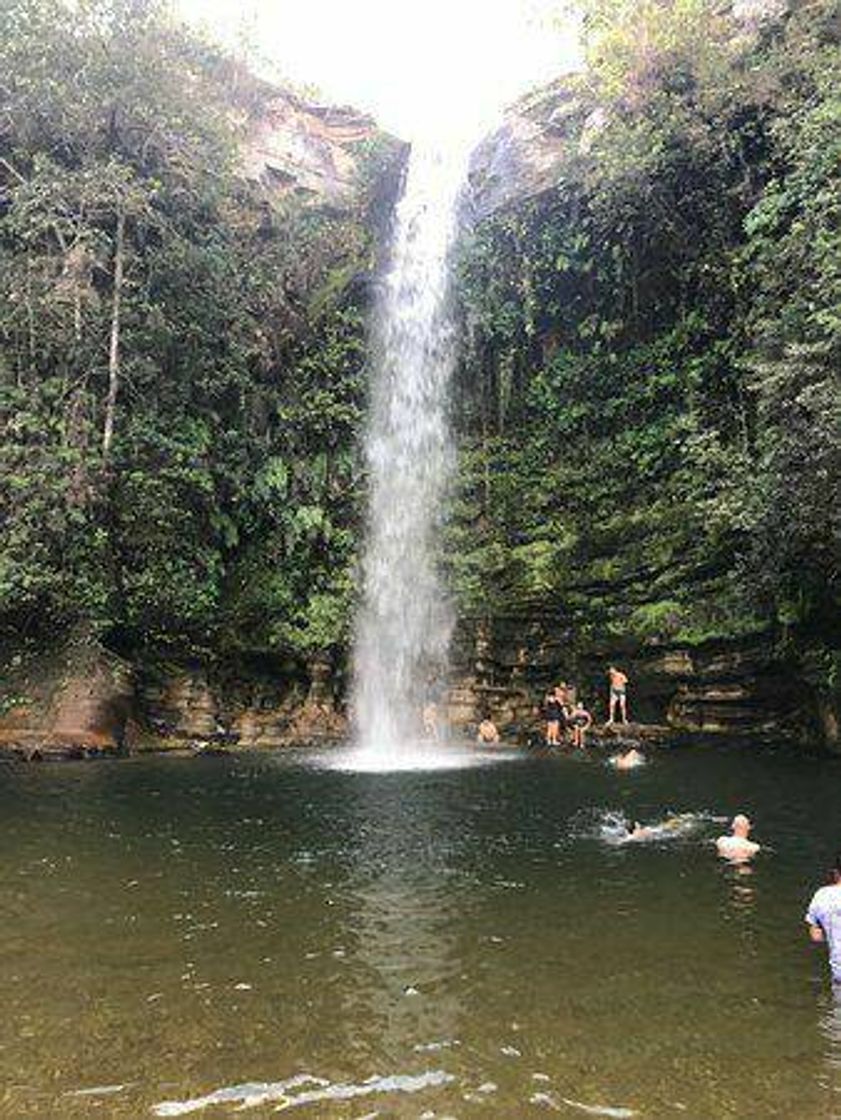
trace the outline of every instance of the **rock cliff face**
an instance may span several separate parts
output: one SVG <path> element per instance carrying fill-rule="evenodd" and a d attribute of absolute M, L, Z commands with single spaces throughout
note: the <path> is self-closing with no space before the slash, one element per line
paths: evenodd
<path fill-rule="evenodd" d="M 553 624 L 547 614 L 463 620 L 457 638 L 455 656 L 456 683 L 449 696 L 449 714 L 455 725 L 470 726 L 489 713 L 500 726 L 517 728 L 526 735 L 540 724 L 540 703 L 546 689 L 562 681 L 575 683 L 579 695 L 599 723 L 606 719 L 608 664 L 617 662 L 629 676 L 629 714 L 634 723 L 668 730 L 677 735 L 726 735 L 732 738 L 788 738 L 815 746 L 823 737 L 828 747 L 837 744 L 837 718 L 830 707 L 822 706 L 792 666 L 781 664 L 769 636 L 742 643 L 712 642 L 696 646 L 625 647 L 591 645 Z M 836 739 L 824 733 L 836 727 Z"/>
<path fill-rule="evenodd" d="M 555 187 L 573 159 L 588 156 L 594 140 L 608 122 L 605 109 L 588 99 L 573 75 L 565 75 L 523 97 L 505 112 L 503 124 L 478 145 L 471 160 L 470 179 L 474 212 L 480 220 Z M 781 19 L 792 9 L 791 0 L 733 0 L 732 13 L 739 33 L 734 41 L 747 48 L 769 24 Z"/>
<path fill-rule="evenodd" d="M 298 743 L 338 739 L 346 733 L 346 719 L 338 708 L 332 667 L 318 658 L 305 667 L 272 660 L 221 669 L 197 662 L 128 662 L 106 650 L 96 641 L 77 634 L 58 650 L 21 650 L 9 653 L 0 670 L 4 684 L 0 732 L 0 752 L 31 761 L 96 757 L 136 751 L 235 746 L 246 748 L 276 748 Z"/>
<path fill-rule="evenodd" d="M 243 176 L 262 185 L 274 196 L 291 195 L 303 201 L 345 212 L 355 210 L 363 200 L 368 178 L 365 163 L 379 153 L 400 161 L 405 154 L 405 146 L 398 140 L 383 133 L 372 118 L 350 107 L 339 107 L 307 101 L 287 91 L 275 90 L 258 115 L 250 120 L 240 154 Z"/>
<path fill-rule="evenodd" d="M 831 704 L 818 700 L 796 675 L 775 659 L 771 641 L 628 650 L 576 648 L 573 635 L 554 629 L 547 618 L 533 615 L 462 620 L 455 644 L 453 682 L 441 702 L 452 728 L 470 735 L 481 718 L 489 714 L 508 736 L 523 742 L 537 739 L 541 729 L 541 701 L 547 687 L 560 681 L 575 682 L 577 693 L 601 724 L 605 717 L 607 692 L 605 671 L 609 659 L 618 661 L 629 676 L 630 738 L 724 735 L 732 739 L 786 738 L 813 746 L 821 740 L 831 749 L 839 750 L 839 714 Z M 278 663 L 213 671 L 199 663 L 132 666 L 92 642 L 77 639 L 56 653 L 13 659 L 4 666 L 4 679 L 14 679 L 15 693 L 6 692 L 6 710 L 0 718 L 0 750 L 28 760 L 93 757 L 127 751 L 223 748 L 278 748 L 305 743 L 338 741 L 349 732 L 344 700 L 331 666 L 316 660 L 303 672 Z"/>
<path fill-rule="evenodd" d="M 587 145 L 589 135 L 600 126 L 601 117 L 598 111 L 587 107 L 573 91 L 568 79 L 563 78 L 520 101 L 505 113 L 503 124 L 479 144 L 473 155 L 469 174 L 472 204 L 476 218 L 480 220 L 556 186 L 561 169 L 576 152 Z M 583 132 L 578 141 L 572 140 L 573 125 Z"/>
<path fill-rule="evenodd" d="M 468 730 L 489 713 L 506 733 L 525 739 L 539 731 L 543 690 L 561 680 L 571 681 L 599 722 L 605 717 L 607 664 L 617 661 L 630 676 L 631 717 L 668 734 L 710 734 L 753 738 L 786 736 L 841 751 L 841 712 L 835 702 L 810 685 L 805 667 L 782 660 L 770 634 L 698 643 L 601 643 L 560 624 L 555 602 L 547 601 L 460 619 L 454 646 L 452 685 L 441 701 L 454 728 Z M 315 657 L 307 664 L 254 658 L 225 666 L 195 662 L 130 664 L 78 634 L 63 649 L 39 655 L 11 651 L 2 672 L 0 747 L 25 757 L 80 756 L 129 750 L 220 744 L 270 749 L 315 740 L 329 741 L 347 734 L 343 666 Z M 351 109 L 317 105 L 277 90 L 251 124 L 241 157 L 243 174 L 275 196 L 287 196 L 353 215 L 370 197 L 370 159 L 386 159 L 379 210 L 386 213 L 406 147 L 379 132 L 373 120 Z M 470 170 L 472 208 L 478 222 L 551 191 L 577 161 L 585 160 L 606 121 L 603 111 L 581 97 L 571 80 L 561 79 L 512 106 L 500 128 L 477 148 Z M 781 0 L 739 5 L 745 30 L 756 29 L 785 6 Z M 551 330 L 537 336 L 546 357 L 556 344 Z M 577 590 L 582 601 L 604 593 L 604 588 L 588 585 Z"/>
<path fill-rule="evenodd" d="M 789 736 L 807 745 L 840 749 L 839 696 L 827 694 L 830 671 L 810 672 L 807 650 L 724 616 L 717 632 L 734 635 L 690 643 L 625 639 L 607 646 L 591 636 L 607 630 L 594 605 L 616 609 L 622 575 L 632 551 L 633 533 L 619 534 L 605 557 L 581 548 L 576 579 L 577 611 L 584 636 L 551 621 L 570 613 L 558 599 L 527 605 L 512 603 L 510 616 L 493 609 L 485 619 L 462 619 L 455 657 L 457 681 L 451 695 L 451 714 L 459 722 L 475 721 L 486 710 L 501 724 L 532 724 L 542 689 L 561 679 L 574 680 L 599 719 L 605 715 L 605 666 L 615 658 L 631 675 L 633 711 L 643 720 L 667 725 L 677 733 L 761 737 Z M 609 119 L 573 75 L 537 91 L 510 108 L 501 127 L 483 141 L 474 154 L 470 175 L 474 216 L 479 224 L 498 215 L 525 215 L 520 229 L 530 229 L 528 204 L 562 190 L 568 180 L 585 194 L 587 177 L 598 178 L 598 166 L 588 159 Z M 574 304 L 578 294 L 557 283 L 554 308 L 540 308 L 536 277 L 527 262 L 516 281 L 527 295 L 508 290 L 509 305 L 499 312 L 503 321 L 519 298 L 531 301 L 529 331 L 519 340 L 526 357 L 499 356 L 507 327 L 503 322 L 494 343 L 470 355 L 465 382 L 495 384 L 510 395 L 512 376 L 524 384 L 530 375 L 548 366 L 561 343 L 552 319 L 563 320 L 563 303 Z M 770 25 L 793 9 L 787 0 L 747 0 L 733 5 L 733 48 L 737 58 L 754 47 Z M 639 568 L 650 573 L 625 590 L 626 601 L 618 606 L 644 611 L 657 604 L 656 571 L 650 572 L 645 546 L 641 550 Z M 722 590 L 706 586 L 703 565 L 685 564 L 685 586 L 697 587 L 697 599 L 720 597 Z M 586 453 L 575 481 L 586 488 L 597 470 L 586 463 Z M 615 573 L 606 586 L 595 579 L 596 560 Z M 678 548 L 664 566 L 683 571 L 685 559 Z M 610 306 L 600 319 L 623 319 L 623 309 Z M 499 536 L 507 545 L 519 539 L 510 525 Z M 493 425 L 493 405 L 481 421 L 496 435 Z M 586 333 L 571 341 L 567 322 L 567 343 L 574 352 Z M 646 504 L 646 497 L 632 492 L 628 503 Z M 481 296 L 477 321 L 489 315 Z M 470 420 L 465 423 L 466 443 L 471 439 Z M 496 370 L 489 378 L 479 367 Z M 559 209 L 555 223 L 566 220 Z"/>
<path fill-rule="evenodd" d="M 77 757 L 113 753 L 123 748 L 135 710 L 135 674 L 132 666 L 84 637 L 75 636 L 63 648 L 43 654 L 13 653 L 3 668 L 4 706 L 0 721 L 0 747 L 27 759 L 50 757 Z"/>
<path fill-rule="evenodd" d="M 161 664 L 149 669 L 139 678 L 135 694 L 136 738 L 138 747 L 217 743 L 249 748 L 275 748 L 297 743 L 340 738 L 346 731 L 346 721 L 337 707 L 338 699 L 330 665 L 317 657 L 307 666 L 291 666 L 280 659 L 240 664 L 215 672 L 200 664 Z"/>

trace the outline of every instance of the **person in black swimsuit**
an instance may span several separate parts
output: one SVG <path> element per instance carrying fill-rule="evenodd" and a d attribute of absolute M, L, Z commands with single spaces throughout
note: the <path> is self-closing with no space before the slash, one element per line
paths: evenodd
<path fill-rule="evenodd" d="M 546 721 L 546 745 L 549 747 L 561 745 L 560 735 L 561 729 L 561 724 L 564 714 L 562 704 L 554 691 L 549 691 L 546 695 L 544 702 L 544 717 Z"/>

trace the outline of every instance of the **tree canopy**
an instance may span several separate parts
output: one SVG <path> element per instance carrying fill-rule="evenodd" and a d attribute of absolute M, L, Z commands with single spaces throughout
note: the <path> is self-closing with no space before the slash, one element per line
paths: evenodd
<path fill-rule="evenodd" d="M 0 619 L 6 627 L 47 632 L 82 623 L 112 642 L 200 650 L 240 645 L 300 653 L 337 646 L 346 635 L 357 473 L 353 444 L 360 410 L 362 303 L 349 281 L 367 266 L 370 242 L 363 217 L 272 195 L 244 179 L 237 149 L 245 129 L 274 92 L 250 76 L 242 65 L 171 20 L 162 4 L 132 0 L 9 0 L 0 13 L 0 455 Z"/>

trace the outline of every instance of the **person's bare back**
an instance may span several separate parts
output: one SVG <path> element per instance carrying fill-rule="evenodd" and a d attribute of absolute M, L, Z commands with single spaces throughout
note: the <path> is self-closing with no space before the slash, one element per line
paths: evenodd
<path fill-rule="evenodd" d="M 479 725 L 477 735 L 477 742 L 483 744 L 498 744 L 500 741 L 500 734 L 494 722 L 489 718 L 484 718 Z"/>
<path fill-rule="evenodd" d="M 716 841 L 717 852 L 719 856 L 732 862 L 743 862 L 752 858 L 760 849 L 760 845 L 748 838 L 752 827 L 750 820 L 743 814 L 738 814 L 734 817 L 731 827 L 731 835 L 721 835 Z"/>
<path fill-rule="evenodd" d="M 627 770 L 636 768 L 645 765 L 646 760 L 644 755 L 633 747 L 622 755 L 616 756 L 610 760 L 611 764 L 618 770 Z"/>

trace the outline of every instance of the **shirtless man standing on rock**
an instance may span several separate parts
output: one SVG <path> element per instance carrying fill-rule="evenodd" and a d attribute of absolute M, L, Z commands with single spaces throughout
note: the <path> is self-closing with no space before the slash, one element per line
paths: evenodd
<path fill-rule="evenodd" d="M 628 678 L 626 674 L 614 666 L 609 666 L 608 673 L 610 687 L 607 726 L 614 724 L 614 715 L 616 707 L 618 706 L 622 724 L 627 724 L 627 690 Z"/>

